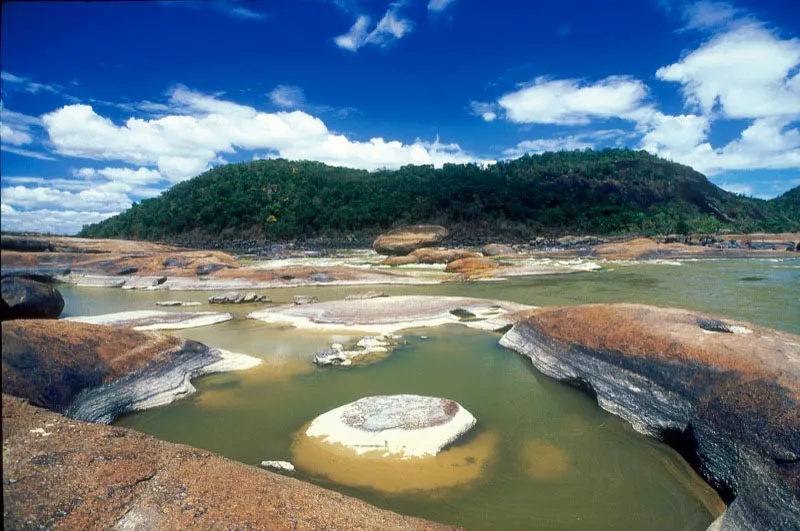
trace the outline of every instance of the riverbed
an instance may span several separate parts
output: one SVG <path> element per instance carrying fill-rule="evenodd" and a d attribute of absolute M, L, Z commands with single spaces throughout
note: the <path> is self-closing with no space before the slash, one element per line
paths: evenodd
<path fill-rule="evenodd" d="M 256 464 L 263 460 L 289 460 L 299 465 L 296 476 L 392 510 L 473 529 L 705 529 L 724 507 L 716 495 L 673 449 L 638 434 L 624 422 L 600 409 L 589 396 L 538 374 L 523 358 L 498 346 L 499 335 L 452 325 L 435 329 L 402 331 L 404 343 L 387 358 L 349 369 L 315 367 L 310 361 L 316 351 L 331 344 L 352 342 L 362 336 L 344 332 L 311 332 L 245 319 L 246 313 L 261 307 L 252 305 L 202 307 L 235 313 L 236 319 L 227 323 L 183 331 L 179 335 L 218 347 L 263 358 L 263 366 L 245 372 L 210 375 L 194 381 L 199 393 L 171 405 L 123 417 L 118 423 L 165 439 L 204 448 L 244 463 Z M 655 262 L 601 262 L 583 272 L 566 275 L 512 278 L 502 281 L 377 288 L 389 294 L 455 295 L 507 300 L 539 306 L 583 304 L 595 302 L 634 302 L 706 311 L 800 334 L 800 259 Z M 322 456 L 299 437 L 306 424 L 319 414 L 365 395 L 407 393 L 447 397 L 459 402 L 479 419 L 474 431 L 436 458 L 415 462 L 393 462 L 375 467 L 339 456 Z M 170 299 L 204 301 L 215 292 L 154 292 L 62 286 L 66 315 L 87 315 L 134 309 L 155 309 L 155 301 Z M 306 293 L 328 301 L 373 288 L 325 286 L 260 291 L 276 302 L 290 302 L 293 295 Z"/>

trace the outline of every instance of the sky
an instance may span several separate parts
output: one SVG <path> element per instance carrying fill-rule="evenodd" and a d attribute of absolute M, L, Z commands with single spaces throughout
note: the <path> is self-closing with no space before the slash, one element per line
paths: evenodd
<path fill-rule="evenodd" d="M 374 170 L 411 164 L 486 163 L 547 151 L 613 147 L 639 148 L 697 169 L 722 188 L 752 197 L 772 198 L 800 184 L 800 8 L 795 0 L 735 2 L 663 0 L 560 0 L 556 2 L 452 0 L 231 0 L 227 1 L 79 2 L 3 2 L 0 39 L 0 177 L 2 230 L 73 233 L 220 164 L 278 157 Z"/>

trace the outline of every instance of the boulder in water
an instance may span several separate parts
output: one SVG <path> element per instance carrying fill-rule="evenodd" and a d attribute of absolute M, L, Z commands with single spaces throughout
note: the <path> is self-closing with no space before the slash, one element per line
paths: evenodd
<path fill-rule="evenodd" d="M 406 255 L 417 249 L 424 247 L 431 247 L 440 244 L 449 234 L 446 228 L 436 225 L 417 225 L 398 228 L 381 235 L 373 242 L 373 249 L 380 254 L 387 255 Z"/>
<path fill-rule="evenodd" d="M 476 423 L 475 417 L 455 401 L 444 398 L 402 394 L 366 397 L 332 410 L 316 418 L 305 432 L 307 436 L 320 438 L 326 444 L 340 444 L 360 454 L 371 452 L 381 452 L 384 457 L 419 457 L 436 454 L 470 430 Z"/>

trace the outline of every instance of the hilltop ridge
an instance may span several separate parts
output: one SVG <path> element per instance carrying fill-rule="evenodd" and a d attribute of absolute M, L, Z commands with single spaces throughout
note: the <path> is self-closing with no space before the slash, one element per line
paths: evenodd
<path fill-rule="evenodd" d="M 440 170 L 429 166 L 405 166 L 395 170 L 367 171 L 327 165 L 317 162 L 274 159 L 219 166 L 171 188 L 158 197 L 135 204 L 127 211 L 96 224 L 85 226 L 79 236 L 99 238 L 128 238 L 199 244 L 225 238 L 281 241 L 322 237 L 367 239 L 398 225 L 426 223 L 448 226 L 455 238 L 465 234 L 516 241 L 528 240 L 532 235 L 595 234 L 617 234 L 714 233 L 727 230 L 774 232 L 800 230 L 799 188 L 771 201 L 742 197 L 721 189 L 689 167 L 661 159 L 646 152 L 623 149 L 603 149 L 529 155 L 483 167 L 475 164 L 445 164 Z"/>

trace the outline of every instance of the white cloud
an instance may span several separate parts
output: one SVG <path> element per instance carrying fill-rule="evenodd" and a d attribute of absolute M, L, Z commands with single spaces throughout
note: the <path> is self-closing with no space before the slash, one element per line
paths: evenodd
<path fill-rule="evenodd" d="M 518 143 L 515 147 L 505 150 L 503 153 L 506 157 L 511 158 L 519 157 L 527 153 L 538 154 L 546 152 L 571 151 L 578 149 L 594 148 L 596 143 L 587 141 L 581 135 L 572 135 L 567 137 L 544 139 L 529 140 Z"/>
<path fill-rule="evenodd" d="M 300 87 L 284 85 L 277 85 L 268 95 L 273 104 L 281 108 L 289 109 L 301 107 L 305 102 L 305 97 L 303 91 Z"/>
<path fill-rule="evenodd" d="M 369 33 L 370 17 L 361 14 L 348 32 L 335 38 L 334 42 L 341 48 L 354 52 L 369 43 L 383 47 L 401 38 L 413 29 L 413 23 L 409 20 L 398 17 L 397 11 L 401 4 L 392 4 L 373 30 Z"/>
<path fill-rule="evenodd" d="M 715 37 L 674 64 L 658 69 L 656 76 L 662 80 L 681 83 L 686 105 L 707 115 L 717 111 L 722 117 L 750 119 L 779 116 L 800 118 L 800 73 L 796 72 L 800 64 L 800 39 L 782 40 L 769 31 L 758 25 L 753 24 L 731 30 Z"/>
<path fill-rule="evenodd" d="M 454 4 L 456 0 L 431 0 L 428 2 L 427 9 L 430 11 L 437 12 L 441 12 L 445 10 L 453 4 Z"/>
<path fill-rule="evenodd" d="M 717 185 L 727 191 L 738 194 L 752 197 L 753 193 L 753 187 L 749 185 L 745 184 L 730 183 L 724 182 Z"/>
<path fill-rule="evenodd" d="M 82 168 L 72 171 L 73 175 L 85 179 L 91 179 L 99 176 L 104 177 L 109 180 L 135 185 L 153 184 L 159 181 L 163 178 L 159 171 L 142 167 L 136 169 L 128 168 L 106 167 L 101 169 L 89 168 Z"/>
<path fill-rule="evenodd" d="M 77 233 L 85 225 L 99 222 L 116 214 L 115 212 L 68 211 L 45 209 L 30 211 L 18 211 L 9 205 L 3 204 L 0 207 L 2 211 L 0 222 L 3 231 L 36 232 L 46 232 L 71 235 Z"/>
<path fill-rule="evenodd" d="M 7 83 L 6 88 L 13 90 L 20 90 L 34 94 L 43 91 L 55 93 L 59 93 L 58 87 L 55 85 L 51 85 L 35 82 L 28 78 L 15 75 L 9 72 L 2 71 L 0 74 L 0 80 Z"/>
<path fill-rule="evenodd" d="M 713 30 L 722 27 L 728 26 L 738 21 L 747 20 L 742 10 L 738 9 L 726 2 L 722 2 L 705 0 L 702 0 L 688 6 L 685 10 L 683 16 L 686 25 L 684 29 L 689 30 Z"/>
<path fill-rule="evenodd" d="M 498 103 L 505 111 L 506 118 L 512 122 L 571 125 L 586 124 L 595 119 L 619 118 L 636 121 L 641 120 L 652 112 L 644 101 L 648 94 L 647 87 L 640 81 L 626 76 L 611 76 L 593 84 L 586 84 L 574 79 L 560 80 L 549 80 L 543 77 L 536 78 L 533 83 L 499 98 Z"/>
<path fill-rule="evenodd" d="M 29 188 L 22 186 L 13 186 L 2 188 L 2 203 L 18 209 L 35 210 L 45 209 L 105 212 L 117 212 L 129 208 L 131 201 L 127 194 L 132 191 L 131 187 L 122 183 L 113 182 L 104 184 L 78 192 L 71 192 L 49 187 L 41 187 Z"/>
<path fill-rule="evenodd" d="M 498 116 L 496 111 L 497 109 L 497 105 L 493 103 L 480 102 L 476 101 L 470 101 L 470 107 L 471 113 L 482 118 L 485 122 L 493 122 Z"/>
<path fill-rule="evenodd" d="M 56 160 L 55 158 L 45 154 L 25 149 L 18 148 L 10 146 L 4 144 L 0 147 L 1 151 L 13 153 L 18 155 L 41 160 L 45 160 L 52 161 Z"/>
<path fill-rule="evenodd" d="M 352 141 L 343 135 L 331 133 L 321 119 L 301 111 L 267 113 L 183 88 L 173 93 L 173 98 L 187 114 L 166 116 L 148 120 L 131 118 L 121 126 L 96 113 L 90 105 L 68 105 L 41 117 L 52 142 L 60 154 L 97 160 L 113 160 L 141 166 L 157 166 L 159 175 L 174 182 L 196 175 L 218 161 L 221 154 L 245 150 L 266 150 L 290 159 L 305 159 L 372 170 L 385 167 L 396 167 L 412 163 L 441 165 L 446 162 L 463 162 L 477 160 L 454 144 L 428 143 L 418 140 L 411 144 L 375 138 L 365 142 Z M 156 177 L 153 170 L 139 169 L 142 183 Z M 114 175 L 121 180 L 134 182 L 122 175 Z"/>
<path fill-rule="evenodd" d="M 27 133 L 23 131 L 13 129 L 4 123 L 0 122 L 0 141 L 4 144 L 10 144 L 15 146 L 19 146 L 31 143 L 33 138 Z"/>

